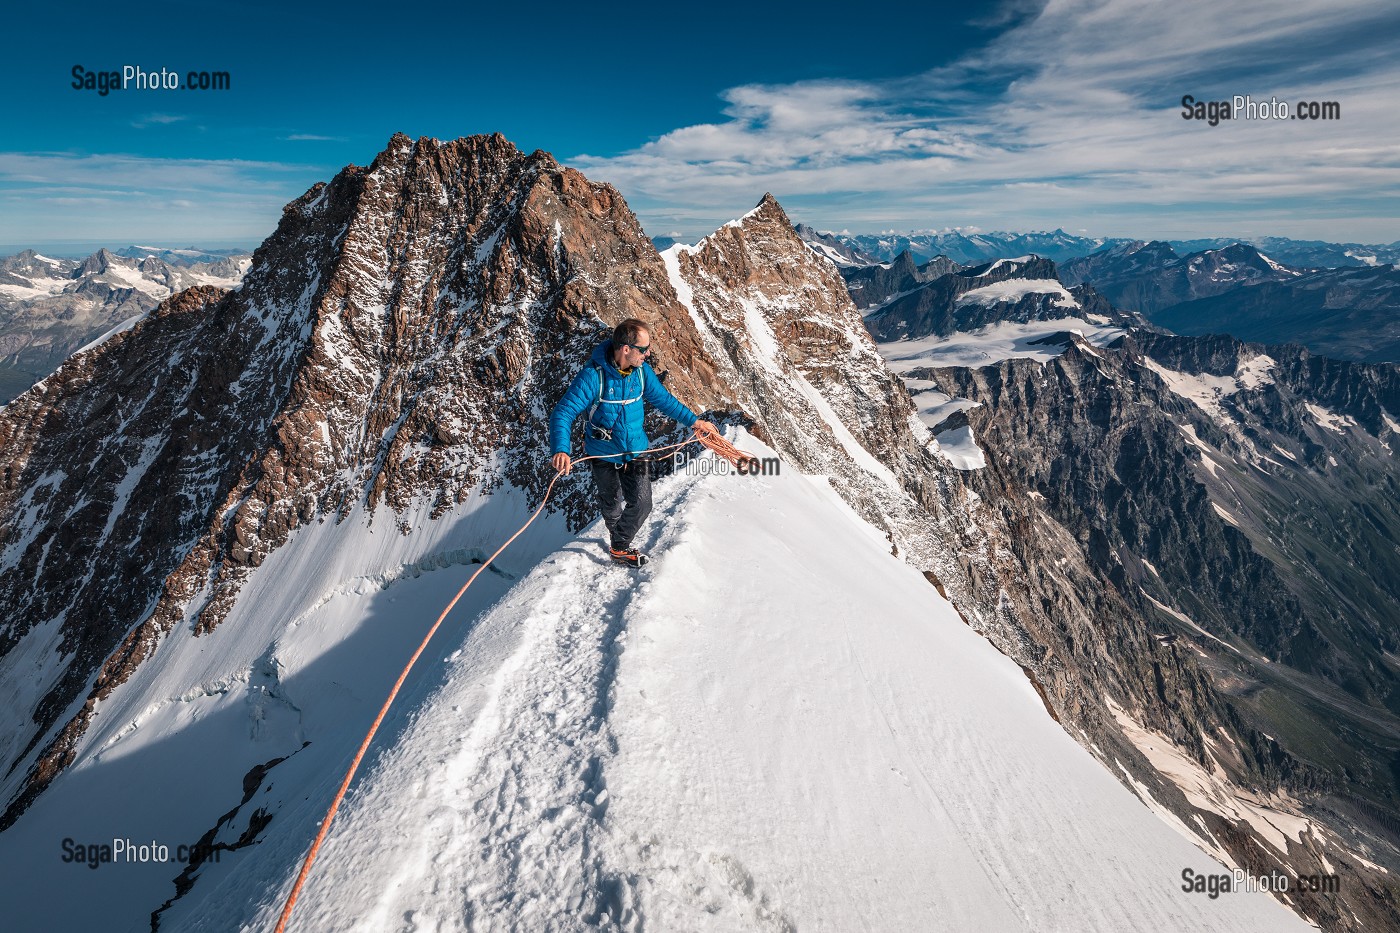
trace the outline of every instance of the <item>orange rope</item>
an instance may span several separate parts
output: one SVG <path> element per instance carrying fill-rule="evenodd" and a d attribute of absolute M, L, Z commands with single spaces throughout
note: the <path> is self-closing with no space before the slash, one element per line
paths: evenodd
<path fill-rule="evenodd" d="M 752 461 L 756 459 L 752 454 L 737 448 L 731 444 L 721 435 L 707 433 L 703 436 L 696 432 L 695 436 L 700 443 L 722 458 L 737 466 L 742 461 Z"/>
<path fill-rule="evenodd" d="M 369 745 L 412 668 L 446 617 L 479 575 L 515 540 L 529 527 L 542 511 L 562 471 L 552 478 L 540 504 L 524 525 L 508 539 L 477 569 L 444 609 L 404 667 L 354 757 L 320 825 L 320 829 L 309 851 L 275 928 L 276 933 L 283 933 L 299 894 L 333 819 Z M 678 443 L 640 451 L 627 451 L 631 454 L 651 453 L 681 447 L 694 439 L 723 458 L 737 465 L 739 459 L 751 459 L 750 455 L 738 450 L 717 433 L 694 431 L 691 436 Z M 600 454 L 572 460 L 570 467 L 589 460 L 603 458 Z"/>

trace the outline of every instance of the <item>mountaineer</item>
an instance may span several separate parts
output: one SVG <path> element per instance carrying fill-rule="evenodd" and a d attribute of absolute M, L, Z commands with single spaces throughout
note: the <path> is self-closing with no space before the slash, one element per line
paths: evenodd
<path fill-rule="evenodd" d="M 635 567 L 643 564 L 646 558 L 631 544 L 652 507 L 649 461 L 637 457 L 651 447 L 643 428 L 644 402 L 684 426 L 694 428 L 698 436 L 719 435 L 714 425 L 700 418 L 667 390 L 646 361 L 651 352 L 651 333 L 644 322 L 629 318 L 616 326 L 610 339 L 593 350 L 589 363 L 576 376 L 550 415 L 551 465 L 561 473 L 570 473 L 574 461 L 569 455 L 571 425 L 581 414 L 586 413 L 584 449 L 591 466 L 600 512 L 611 536 L 609 554 L 614 561 Z"/>

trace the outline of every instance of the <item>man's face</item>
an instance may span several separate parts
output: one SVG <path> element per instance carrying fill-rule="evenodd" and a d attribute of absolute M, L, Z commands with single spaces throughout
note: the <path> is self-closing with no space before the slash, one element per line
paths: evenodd
<path fill-rule="evenodd" d="M 628 369 L 638 367 L 647 360 L 650 354 L 651 336 L 648 330 L 642 330 L 636 339 L 635 344 L 622 344 L 619 348 L 619 361 L 621 368 Z M 641 346 L 642 350 L 636 348 Z"/>

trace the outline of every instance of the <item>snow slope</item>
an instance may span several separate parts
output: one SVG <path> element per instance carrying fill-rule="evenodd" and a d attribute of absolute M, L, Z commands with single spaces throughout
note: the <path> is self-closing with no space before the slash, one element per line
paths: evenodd
<path fill-rule="evenodd" d="M 1062 353 L 1066 344 L 1046 340 L 1057 333 L 1076 332 L 1093 346 L 1106 346 L 1125 332 L 1120 328 L 1110 326 L 1093 314 L 1087 319 L 1070 317 L 1024 323 L 998 322 L 970 332 L 958 331 L 946 336 L 935 335 L 913 340 L 888 341 L 876 344 L 890 370 L 900 376 L 916 405 L 922 422 L 933 430 L 956 411 L 978 405 L 966 399 L 953 398 L 938 390 L 933 382 L 909 374 L 929 367 L 963 366 L 974 367 L 993 365 L 1005 359 L 1030 358 L 1045 363 Z M 957 469 L 970 470 L 985 467 L 985 452 L 977 445 L 970 428 L 961 428 L 937 434 L 941 452 Z M 1009 280 L 987 289 L 1008 285 L 1015 299 L 1027 292 L 1019 291 L 1025 284 L 1045 291 L 1064 290 L 1060 283 L 1047 280 Z M 986 288 L 960 295 L 960 300 Z"/>
<path fill-rule="evenodd" d="M 473 623 L 470 606 L 424 657 L 425 667 L 386 724 L 317 861 L 294 918 L 293 930 L 896 930 L 1303 930 L 1307 927 L 1263 895 L 1182 893 L 1181 871 L 1218 872 L 1221 868 L 1156 818 L 1051 720 L 1020 670 L 967 627 L 918 572 L 890 555 L 887 540 L 855 516 L 820 476 L 678 476 L 658 484 L 647 544 L 655 562 L 641 574 L 603 562 L 596 529 L 551 549 L 552 531 L 523 551 L 546 555 Z M 331 544 L 338 526 L 322 525 L 269 559 L 262 589 L 251 588 L 205 647 L 224 652 L 274 604 L 273 592 L 321 593 L 334 576 L 343 580 L 278 640 L 282 682 L 316 741 L 272 770 L 255 795 L 274 812 L 260 844 L 224 855 L 164 917 L 171 930 L 269 929 L 382 685 L 382 671 L 404 657 L 467 567 L 357 586 L 351 566 L 366 562 Z M 57 928 L 81 917 L 107 929 L 146 928 L 151 896 L 131 865 L 65 872 L 63 892 L 6 891 L 6 914 Z M 74 789 L 87 775 L 119 777 L 121 739 L 99 759 L 64 775 L 17 825 L 42 854 L 63 824 L 98 831 Z M 188 780 L 204 755 L 224 754 L 202 717 L 165 721 L 157 745 L 205 740 L 164 764 Z M 4 869 L 15 878 L 25 856 L 12 832 L 2 837 Z M 343 652 L 306 693 L 292 686 L 338 648 Z M 239 711 L 254 696 L 253 683 L 230 685 L 225 702 Z M 216 738 L 247 750 L 258 738 L 223 728 Z M 154 835 L 158 801 L 129 818 Z M 320 610 L 350 629 L 340 645 Z M 340 534 L 341 545 L 364 545 L 357 531 Z M 391 617 L 383 613 L 388 596 L 405 607 Z"/>
<path fill-rule="evenodd" d="M 977 367 L 991 365 L 1006 359 L 1029 358 L 1047 362 L 1062 353 L 1065 345 L 1041 342 L 1052 335 L 1063 332 L 1077 332 L 1093 346 L 1105 346 L 1124 334 L 1124 329 L 1108 325 L 1106 321 L 1094 321 L 1070 317 L 1024 323 L 1000 322 L 969 332 L 955 332 L 946 336 L 932 336 L 911 340 L 890 341 L 877 344 L 892 371 L 902 374 L 912 369 L 930 366 L 962 366 Z"/>
<path fill-rule="evenodd" d="M 194 843 L 244 797 L 246 775 L 255 767 L 285 756 L 259 790 L 258 798 L 218 834 L 218 842 L 233 843 L 247 826 L 254 806 L 272 813 L 272 829 L 299 833 L 320 818 L 303 812 L 289 818 L 279 812 L 289 799 L 323 812 L 330 794 L 321 784 L 343 771 L 408 655 L 469 572 L 522 522 L 529 511 L 519 493 L 509 487 L 489 497 L 475 495 L 446 518 L 433 523 L 423 513 L 400 516 L 416 532 L 404 536 L 387 509 L 370 519 L 361 512 L 301 529 L 256 572 L 223 626 L 198 639 L 179 627 L 160 645 L 157 656 L 101 704 L 93 726 L 77 749 L 77 760 L 13 827 L 0 836 L 0 873 L 28 879 L 24 886 L 0 885 L 0 916 L 20 919 L 15 929 L 150 929 L 150 913 L 176 894 L 173 882 L 185 863 L 112 863 L 92 868 L 62 861 L 64 838 L 86 846 L 107 843 L 116 838 L 164 844 L 176 858 L 178 845 Z M 402 710 L 412 710 L 417 691 L 436 682 L 446 648 L 535 561 L 568 540 L 557 515 L 542 518 L 481 578 L 458 606 L 443 639 L 405 688 Z M 257 846 L 221 856 L 223 860 L 248 852 L 261 884 L 279 884 L 287 865 L 263 860 Z M 391 743 L 396 730 L 391 723 L 379 734 Z M 36 858 L 47 870 L 26 872 Z M 32 651 L 22 657 L 56 657 Z"/>

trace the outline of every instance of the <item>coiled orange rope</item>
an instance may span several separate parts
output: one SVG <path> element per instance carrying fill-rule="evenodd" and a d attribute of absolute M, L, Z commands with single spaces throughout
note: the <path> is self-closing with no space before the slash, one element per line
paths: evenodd
<path fill-rule="evenodd" d="M 529 527 L 542 511 L 563 471 L 559 471 L 551 480 L 540 504 L 527 521 L 486 560 L 476 570 L 443 610 L 403 669 L 356 753 L 320 825 L 319 831 L 307 855 L 275 928 L 276 933 L 285 933 L 285 929 L 300 892 L 335 815 L 368 747 L 411 670 L 446 617 L 480 574 L 515 540 Z M 636 455 L 680 448 L 695 439 L 719 456 L 737 466 L 740 461 L 753 459 L 751 455 L 736 448 L 717 433 L 697 431 L 681 442 L 645 450 L 625 452 Z M 571 466 L 602 457 L 595 455 L 573 460 Z"/>

